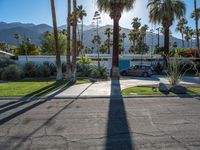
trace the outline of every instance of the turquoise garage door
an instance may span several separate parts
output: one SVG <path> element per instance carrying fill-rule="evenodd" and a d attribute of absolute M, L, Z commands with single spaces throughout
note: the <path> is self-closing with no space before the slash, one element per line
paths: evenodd
<path fill-rule="evenodd" d="M 130 67 L 130 61 L 128 60 L 120 60 L 119 65 L 120 71 L 121 71 Z"/>

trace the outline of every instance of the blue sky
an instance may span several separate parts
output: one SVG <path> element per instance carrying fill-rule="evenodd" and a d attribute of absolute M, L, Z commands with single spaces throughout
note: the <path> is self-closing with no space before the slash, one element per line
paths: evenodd
<path fill-rule="evenodd" d="M 0 0 L 0 21 L 9 22 L 7 23 L 13 22 L 17 22 L 30 23 L 39 24 L 43 23 L 47 24 L 52 25 L 51 13 L 50 4 L 50 0 Z M 142 18 L 142 23 L 144 24 L 148 24 L 150 27 L 157 28 L 149 23 L 148 22 L 148 11 L 146 7 L 148 0 L 137 0 L 133 10 L 129 12 L 124 12 L 122 17 L 120 21 L 120 24 L 122 27 L 131 28 L 131 22 L 133 17 L 138 17 Z M 57 21 L 59 26 L 65 24 L 66 20 L 67 8 L 67 0 L 55 0 L 56 7 L 57 13 Z M 91 25 L 93 15 L 95 10 L 97 10 L 95 0 L 76 0 L 78 1 L 78 5 L 82 4 L 84 8 L 87 12 L 87 18 L 85 18 L 85 24 L 89 25 L 90 23 Z M 193 0 L 184 0 L 185 4 L 186 2 L 187 12 L 186 17 L 189 21 L 189 26 L 195 27 L 194 26 L 195 24 L 194 20 L 190 19 L 190 15 L 193 10 Z M 102 25 L 112 24 L 112 20 L 110 19 L 109 15 L 102 13 L 101 15 L 102 19 L 101 24 Z M 200 0 L 197 0 L 198 5 L 200 8 Z M 174 33 L 175 36 L 181 36 L 177 33 Z M 171 30 L 174 31 L 175 27 L 174 25 Z"/>

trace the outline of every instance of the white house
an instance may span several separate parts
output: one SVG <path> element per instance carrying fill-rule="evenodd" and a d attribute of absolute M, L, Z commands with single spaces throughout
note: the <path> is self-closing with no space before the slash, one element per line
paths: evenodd
<path fill-rule="evenodd" d="M 10 53 L 0 50 L 0 58 L 6 57 L 9 58 L 13 56 L 15 56 L 11 53 Z"/>

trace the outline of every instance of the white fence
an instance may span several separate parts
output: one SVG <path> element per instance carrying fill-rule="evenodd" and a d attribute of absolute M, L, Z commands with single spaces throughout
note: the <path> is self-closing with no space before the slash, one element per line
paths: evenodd
<path fill-rule="evenodd" d="M 56 57 L 54 56 L 18 56 L 18 61 L 16 62 L 20 65 L 22 65 L 28 61 L 30 62 L 34 62 L 36 64 L 43 64 L 45 62 L 54 63 L 55 65 L 56 61 Z M 66 56 L 61 56 L 61 59 L 62 63 L 66 62 Z"/>
<path fill-rule="evenodd" d="M 54 56 L 26 56 L 28 57 L 24 56 L 18 56 L 18 60 L 16 62 L 17 64 L 22 65 L 26 63 L 27 61 L 32 62 L 39 65 L 40 64 L 44 64 L 42 63 L 47 62 L 51 63 L 56 64 L 56 57 Z M 111 68 L 111 61 L 100 61 L 100 63 L 103 67 L 104 66 L 109 69 Z M 66 56 L 61 56 L 61 61 L 62 63 L 66 63 Z M 99 63 L 96 61 L 92 61 L 92 65 L 96 65 Z"/>
<path fill-rule="evenodd" d="M 144 64 L 153 64 L 159 60 L 161 63 L 162 61 L 162 57 L 159 55 L 136 55 L 126 54 L 124 55 L 120 55 L 120 59 L 123 60 L 129 60 L 130 62 L 130 66 L 131 66 L 143 63 Z M 56 62 L 56 57 L 54 56 L 19 56 L 18 59 L 17 64 L 22 65 L 28 61 L 32 62 L 36 64 L 42 64 L 45 62 L 47 62 L 55 64 Z M 112 63 L 112 56 L 107 54 L 100 54 L 99 56 L 96 54 L 89 54 L 85 56 L 92 59 L 92 63 L 93 65 L 97 65 L 98 64 L 97 59 L 99 57 L 101 59 L 100 64 L 106 67 L 108 70 L 111 69 Z M 61 56 L 61 59 L 62 63 L 66 63 L 66 56 Z M 194 59 L 195 58 L 182 58 L 186 61 Z M 142 59 L 142 63 L 141 61 Z"/>

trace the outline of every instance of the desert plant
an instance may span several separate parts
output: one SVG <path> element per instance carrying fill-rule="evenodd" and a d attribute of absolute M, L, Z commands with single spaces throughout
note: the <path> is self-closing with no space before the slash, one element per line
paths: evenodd
<path fill-rule="evenodd" d="M 196 64 L 194 61 L 193 65 L 194 63 L 194 70 L 198 78 L 199 76 L 200 78 L 200 62 L 196 62 Z"/>
<path fill-rule="evenodd" d="M 154 66 L 153 68 L 156 73 L 161 74 L 163 70 L 163 66 L 161 64 L 159 60 Z"/>
<path fill-rule="evenodd" d="M 78 63 L 77 66 L 77 76 L 82 77 L 89 77 L 92 71 L 92 66 L 88 64 Z"/>
<path fill-rule="evenodd" d="M 3 71 L 2 75 L 1 76 L 2 79 L 5 80 L 17 81 L 17 80 L 21 79 L 22 75 L 22 72 L 20 68 L 15 65 L 9 65 L 9 66 L 4 68 Z"/>
<path fill-rule="evenodd" d="M 80 57 L 82 58 L 78 61 L 77 66 L 77 76 L 82 77 L 89 77 L 91 73 L 92 69 L 92 68 L 90 64 L 91 63 L 91 59 L 90 59 L 86 57 Z"/>
<path fill-rule="evenodd" d="M 66 71 L 66 65 L 68 65 L 64 62 L 63 64 L 62 62 L 62 72 L 65 73 Z"/>
<path fill-rule="evenodd" d="M 38 67 L 35 63 L 31 62 L 26 62 L 23 67 L 24 76 L 27 77 L 36 77 L 38 74 Z"/>
<path fill-rule="evenodd" d="M 184 63 L 184 64 L 180 61 L 179 57 L 175 57 L 173 58 L 169 61 L 167 74 L 169 82 L 170 82 L 170 84 L 174 86 L 179 84 L 179 83 L 184 76 L 186 72 L 187 73 L 191 68 L 187 68 L 185 71 L 185 66 L 189 63 Z"/>
<path fill-rule="evenodd" d="M 1 76 L 3 72 L 3 68 L 0 68 L 0 79 L 1 81 Z"/>
<path fill-rule="evenodd" d="M 81 57 L 79 61 L 79 63 L 84 64 L 90 64 L 91 63 L 91 59 L 86 57 Z"/>
<path fill-rule="evenodd" d="M 99 66 L 93 66 L 92 70 L 91 75 L 92 78 L 96 78 L 107 79 L 108 77 L 108 73 L 106 67 L 102 66 L 98 67 Z"/>
<path fill-rule="evenodd" d="M 49 67 L 49 66 L 42 64 L 44 65 L 40 65 L 38 68 L 38 76 L 41 77 L 49 77 L 51 75 L 51 71 Z"/>
<path fill-rule="evenodd" d="M 55 67 L 54 63 L 45 62 L 42 64 L 48 66 L 50 70 L 50 74 L 53 75 L 56 73 L 56 65 Z"/>
<path fill-rule="evenodd" d="M 8 58 L 4 57 L 2 58 L 0 58 L 0 68 L 3 68 L 8 66 L 9 65 L 14 64 L 16 63 L 12 60 Z"/>

